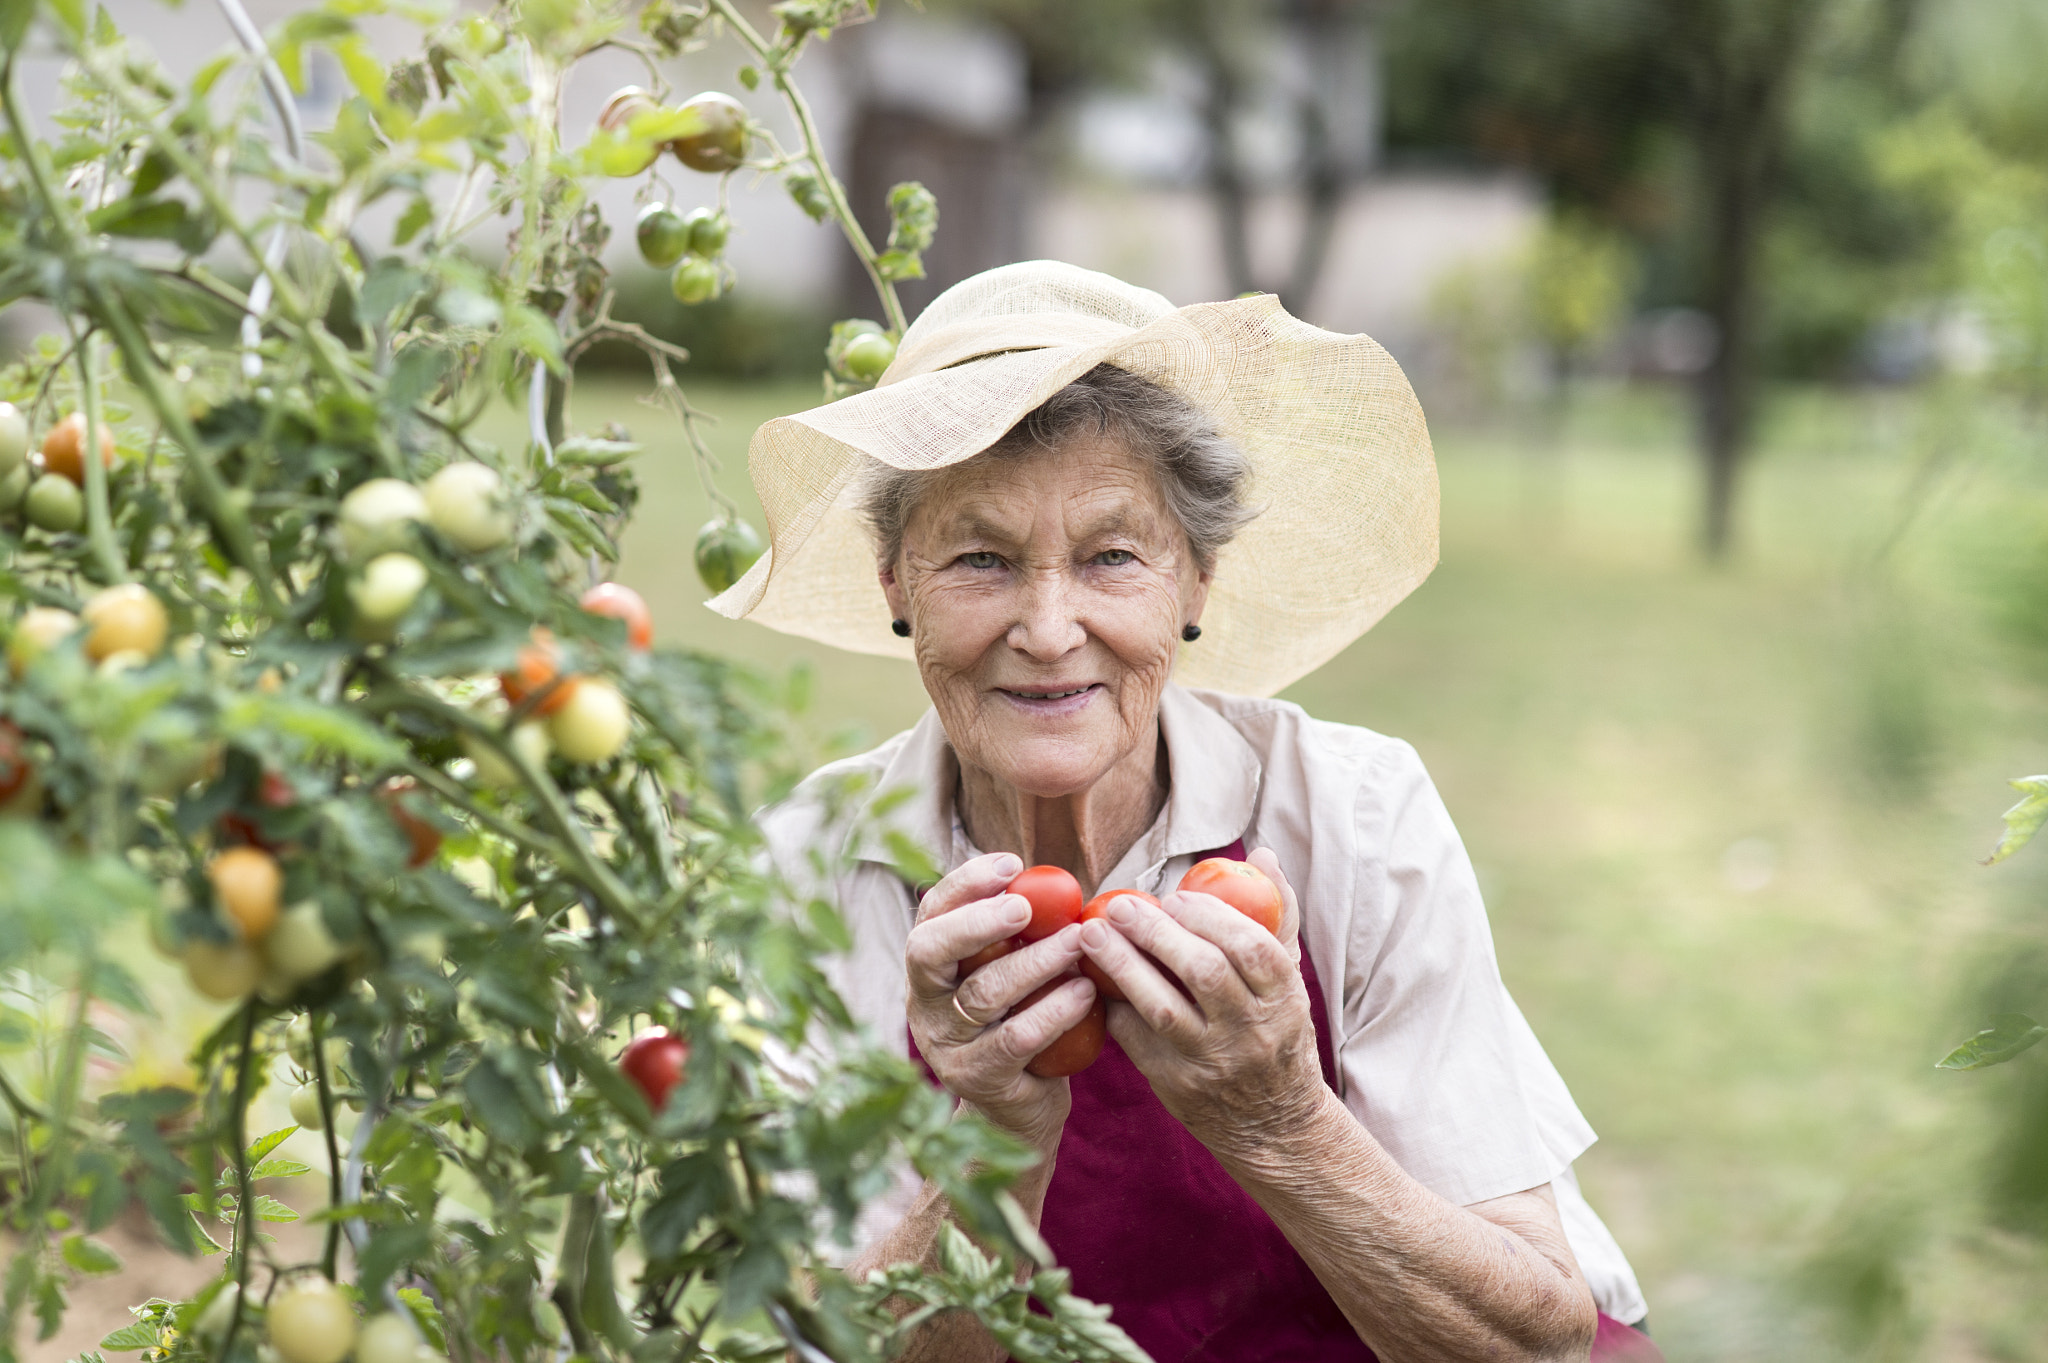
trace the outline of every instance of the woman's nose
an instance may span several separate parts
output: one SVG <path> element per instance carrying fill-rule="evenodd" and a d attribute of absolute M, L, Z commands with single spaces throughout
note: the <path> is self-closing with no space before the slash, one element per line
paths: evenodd
<path fill-rule="evenodd" d="M 1042 571 L 1027 574 L 1020 585 L 1020 598 L 1017 617 L 1008 631 L 1007 644 L 1039 661 L 1051 662 L 1082 646 L 1086 639 L 1086 629 L 1079 623 L 1065 573 Z"/>

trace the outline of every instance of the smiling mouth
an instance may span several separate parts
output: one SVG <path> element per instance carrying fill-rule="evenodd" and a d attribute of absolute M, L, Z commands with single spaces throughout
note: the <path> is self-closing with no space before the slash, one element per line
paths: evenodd
<path fill-rule="evenodd" d="M 1056 701 L 1079 696 L 1096 689 L 1100 685 L 1091 683 L 1077 688 L 1058 690 L 1024 690 L 1012 688 L 997 688 L 1005 694 L 1016 699 L 1028 701 Z"/>

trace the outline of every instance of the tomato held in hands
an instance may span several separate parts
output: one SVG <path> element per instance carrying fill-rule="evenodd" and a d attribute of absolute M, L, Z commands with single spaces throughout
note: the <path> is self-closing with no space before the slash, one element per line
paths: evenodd
<path fill-rule="evenodd" d="M 1028 868 L 1010 882 L 1005 892 L 1025 897 L 1031 906 L 1031 919 L 1019 935 L 1025 942 L 1035 942 L 1051 936 L 1070 924 L 1079 921 L 1083 908 L 1083 899 L 1078 881 L 1068 872 L 1058 867 L 1041 865 Z"/>
<path fill-rule="evenodd" d="M 981 968 L 1025 946 L 1026 942 L 1020 936 L 1000 940 L 960 960 L 957 964 L 957 978 L 963 980 Z"/>
<path fill-rule="evenodd" d="M 627 625 L 627 646 L 637 652 L 650 648 L 653 638 L 653 626 L 648 605 L 637 591 L 616 582 L 606 582 L 594 586 L 584 593 L 578 604 L 586 612 L 620 620 Z"/>
<path fill-rule="evenodd" d="M 683 1078 L 689 1051 L 687 1042 L 663 1026 L 652 1026 L 638 1033 L 624 1050 L 619 1061 L 620 1070 L 643 1092 L 651 1109 L 660 1113 L 670 1092 Z"/>
<path fill-rule="evenodd" d="M 1125 889 L 1104 892 L 1089 900 L 1082 910 L 1079 921 L 1106 919 L 1110 904 L 1119 897 L 1126 896 L 1137 898 L 1154 907 L 1159 907 L 1157 899 L 1142 891 Z M 1080 966 L 1082 974 L 1094 982 L 1101 997 L 1113 1001 L 1128 1001 L 1127 997 L 1108 973 L 1089 959 L 1083 958 Z"/>
<path fill-rule="evenodd" d="M 1030 1074 L 1045 1078 L 1067 1077 L 1081 1072 L 1094 1063 L 1102 1051 L 1106 1035 L 1106 1005 L 1099 993 L 1081 1020 L 1032 1059 L 1025 1067 Z M 1013 1014 L 1024 1011 L 1074 977 L 1069 976 L 1047 982 L 1025 997 L 1013 1010 Z"/>
<path fill-rule="evenodd" d="M 1277 885 L 1256 868 L 1247 863 L 1226 858 L 1208 858 L 1192 867 L 1177 886 L 1180 891 L 1207 894 L 1221 900 L 1278 936 L 1284 914 L 1284 899 Z"/>
<path fill-rule="evenodd" d="M 506 700 L 516 708 L 533 696 L 539 697 L 532 708 L 536 715 L 551 715 L 567 704 L 578 685 L 577 677 L 561 678 L 559 652 L 550 631 L 537 626 L 532 633 L 531 643 L 519 650 L 513 670 L 500 674 L 500 685 Z"/>

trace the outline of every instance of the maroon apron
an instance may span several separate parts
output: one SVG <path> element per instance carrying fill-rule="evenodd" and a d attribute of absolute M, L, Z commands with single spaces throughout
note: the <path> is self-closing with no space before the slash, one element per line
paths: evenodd
<path fill-rule="evenodd" d="M 1113 1320 L 1158 1363 L 1376 1363 L 1328 1292 L 1263 1209 L 1161 1104 L 1145 1078 L 1112 1037 L 1093 1066 L 1070 1079 L 1071 1110 L 1062 1135 L 1039 1229 L 1061 1265 L 1070 1271 L 1076 1294 L 1113 1307 Z M 1592 1356 L 1596 1363 L 1661 1363 L 1661 1355 L 1644 1335 L 1603 1315 Z M 1336 1069 L 1322 990 L 1308 951 L 1300 953 L 1324 1083 L 1336 1090 Z M 1209 855 L 1244 860 L 1242 841 Z M 913 1037 L 909 1054 L 922 1065 Z"/>

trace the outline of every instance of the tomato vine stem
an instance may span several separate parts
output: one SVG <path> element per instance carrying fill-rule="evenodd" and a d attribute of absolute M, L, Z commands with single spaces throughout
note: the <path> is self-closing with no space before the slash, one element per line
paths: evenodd
<path fill-rule="evenodd" d="M 788 72 L 802 46 L 802 39 L 785 49 L 768 44 L 729 0 L 710 0 L 711 6 L 754 53 L 768 72 L 796 123 L 804 144 L 806 158 L 812 163 L 842 231 L 877 291 L 892 334 L 900 338 L 908 323 L 893 285 L 880 271 L 877 252 L 852 211 L 844 189 L 828 163 L 809 103 Z"/>

